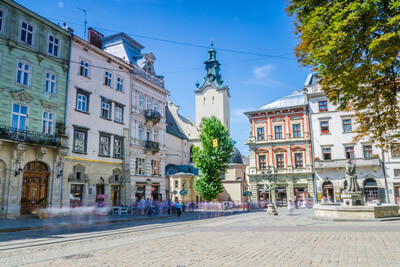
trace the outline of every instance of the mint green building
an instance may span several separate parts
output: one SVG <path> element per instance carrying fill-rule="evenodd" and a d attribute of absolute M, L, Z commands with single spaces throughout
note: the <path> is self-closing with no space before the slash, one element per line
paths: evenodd
<path fill-rule="evenodd" d="M 31 213 L 41 207 L 59 207 L 61 199 L 61 191 L 62 167 L 66 148 L 63 147 L 63 131 L 65 123 L 67 86 L 71 40 L 71 33 L 18 4 L 10 0 L 1 0 L 0 5 L 0 217 L 14 217 L 22 214 Z"/>

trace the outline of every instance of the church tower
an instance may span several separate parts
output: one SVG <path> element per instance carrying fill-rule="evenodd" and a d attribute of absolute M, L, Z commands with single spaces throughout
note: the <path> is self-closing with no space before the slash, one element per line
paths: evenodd
<path fill-rule="evenodd" d="M 212 43 L 209 52 L 209 59 L 205 62 L 206 68 L 205 66 L 206 71 L 205 80 L 201 87 L 198 81 L 196 85 L 197 89 L 195 91 L 196 117 L 196 123 L 199 127 L 202 122 L 203 118 L 214 116 L 218 118 L 227 129 L 230 130 L 230 106 L 229 101 L 230 97 L 229 88 L 223 85 L 223 81 L 220 72 L 220 64 L 216 58 L 216 53 Z"/>

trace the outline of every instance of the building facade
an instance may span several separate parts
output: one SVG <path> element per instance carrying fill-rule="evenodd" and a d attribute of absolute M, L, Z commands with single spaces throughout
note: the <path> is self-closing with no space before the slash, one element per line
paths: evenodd
<path fill-rule="evenodd" d="M 347 160 L 351 159 L 355 164 L 357 168 L 358 181 L 367 201 L 378 200 L 382 202 L 387 202 L 387 194 L 391 203 L 394 203 L 396 191 L 399 192 L 400 180 L 396 180 L 396 166 L 400 166 L 400 154 L 398 144 L 393 144 L 391 151 L 384 151 L 382 158 L 382 150 L 374 143 L 367 140 L 363 140 L 356 142 L 353 140 L 356 134 L 353 130 L 357 127 L 354 118 L 354 114 L 350 112 L 338 111 L 336 106 L 329 101 L 318 83 L 318 78 L 311 73 L 307 78 L 304 89 L 307 95 L 311 119 L 314 154 L 314 162 L 316 189 L 318 201 L 323 197 L 332 202 L 340 202 L 341 193 L 347 186 L 344 179 L 345 175 L 345 165 Z"/>
<path fill-rule="evenodd" d="M 0 109 L 1 113 L 0 124 L 0 217 L 14 217 L 24 214 L 30 214 L 40 207 L 60 207 L 61 185 L 60 174 L 66 151 L 66 145 L 63 137 L 64 133 L 67 79 L 69 64 L 70 42 L 71 34 L 58 26 L 11 0 L 0 1 Z"/>
<path fill-rule="evenodd" d="M 89 29 L 89 37 L 90 43 L 76 36 L 72 37 L 70 77 L 68 90 L 67 121 L 66 131 L 68 138 L 69 151 L 64 164 L 63 189 L 63 207 L 92 206 L 99 202 L 105 203 L 107 207 L 120 205 L 128 200 L 127 180 L 129 179 L 129 172 L 126 172 L 127 166 L 123 160 L 128 156 L 128 144 L 130 116 L 131 76 L 133 68 L 126 62 L 102 50 L 101 41 L 102 35 L 92 29 Z"/>
<path fill-rule="evenodd" d="M 310 128 L 306 96 L 299 92 L 294 92 L 292 95 L 286 96 L 264 106 L 257 110 L 244 113 L 249 118 L 250 126 L 250 137 L 247 143 L 249 147 L 249 165 L 247 174 L 249 178 L 250 190 L 254 196 L 257 196 L 257 200 L 262 207 L 269 199 L 268 185 L 270 184 L 267 176 L 268 170 L 272 170 L 273 182 L 277 187 L 271 192 L 272 201 L 278 205 L 286 205 L 289 198 L 297 196 L 312 200 L 312 193 L 314 190 L 312 164 L 312 152 L 310 132 Z"/>
<path fill-rule="evenodd" d="M 130 174 L 130 178 L 127 185 L 129 187 L 130 203 L 142 198 L 156 200 L 166 200 L 167 181 L 165 175 L 166 145 L 165 141 L 166 129 L 165 108 L 168 92 L 164 86 L 163 76 L 156 75 L 154 67 L 154 62 L 156 59 L 152 53 L 142 53 L 143 46 L 125 34 L 120 33 L 106 37 L 102 39 L 104 51 L 108 52 L 122 59 L 130 64 L 133 68 L 131 86 L 131 104 L 129 112 L 130 120 L 129 164 Z"/>

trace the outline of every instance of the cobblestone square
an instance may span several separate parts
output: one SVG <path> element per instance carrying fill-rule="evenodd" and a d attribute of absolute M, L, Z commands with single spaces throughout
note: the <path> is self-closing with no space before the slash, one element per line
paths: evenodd
<path fill-rule="evenodd" d="M 199 212 L 188 214 L 180 218 L 156 219 L 150 224 L 133 226 L 128 222 L 105 225 L 102 230 L 90 231 L 79 231 L 59 229 L 53 231 L 39 230 L 1 234 L 2 241 L 9 235 L 9 241 L 0 242 L 0 266 L 26 265 L 33 266 L 208 266 L 400 266 L 400 221 L 370 222 L 331 222 L 311 220 L 312 210 L 296 210 L 294 216 L 288 216 L 286 209 L 278 209 L 279 216 L 269 217 L 263 212 L 240 213 L 235 215 L 223 216 L 210 212 L 206 214 Z M 21 244 L 34 244 L 24 249 L 18 248 Z M 208 216 L 213 218 L 197 220 Z M 14 245 L 15 249 L 7 249 Z"/>

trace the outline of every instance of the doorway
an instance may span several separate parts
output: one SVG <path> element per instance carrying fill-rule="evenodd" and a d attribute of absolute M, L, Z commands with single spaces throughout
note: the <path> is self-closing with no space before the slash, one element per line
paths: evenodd
<path fill-rule="evenodd" d="M 328 181 L 327 181 L 323 183 L 322 187 L 323 193 L 324 198 L 325 196 L 326 202 L 330 202 L 333 203 L 335 199 L 333 186 L 332 182 Z"/>
<path fill-rule="evenodd" d="M 111 203 L 112 207 L 115 206 L 119 206 L 120 204 L 120 186 L 118 185 L 112 185 L 111 188 Z"/>
<path fill-rule="evenodd" d="M 394 186 L 394 191 L 395 203 L 399 205 L 400 205 L 400 186 L 398 185 L 396 186 Z"/>
<path fill-rule="evenodd" d="M 83 184 L 71 184 L 70 195 L 70 207 L 72 208 L 79 207 L 83 205 Z"/>
<path fill-rule="evenodd" d="M 27 163 L 24 168 L 26 170 L 23 174 L 21 197 L 21 214 L 30 214 L 36 210 L 40 208 L 45 208 L 47 205 L 47 198 L 48 180 L 49 174 L 47 166 L 44 163 L 35 161 Z"/>

